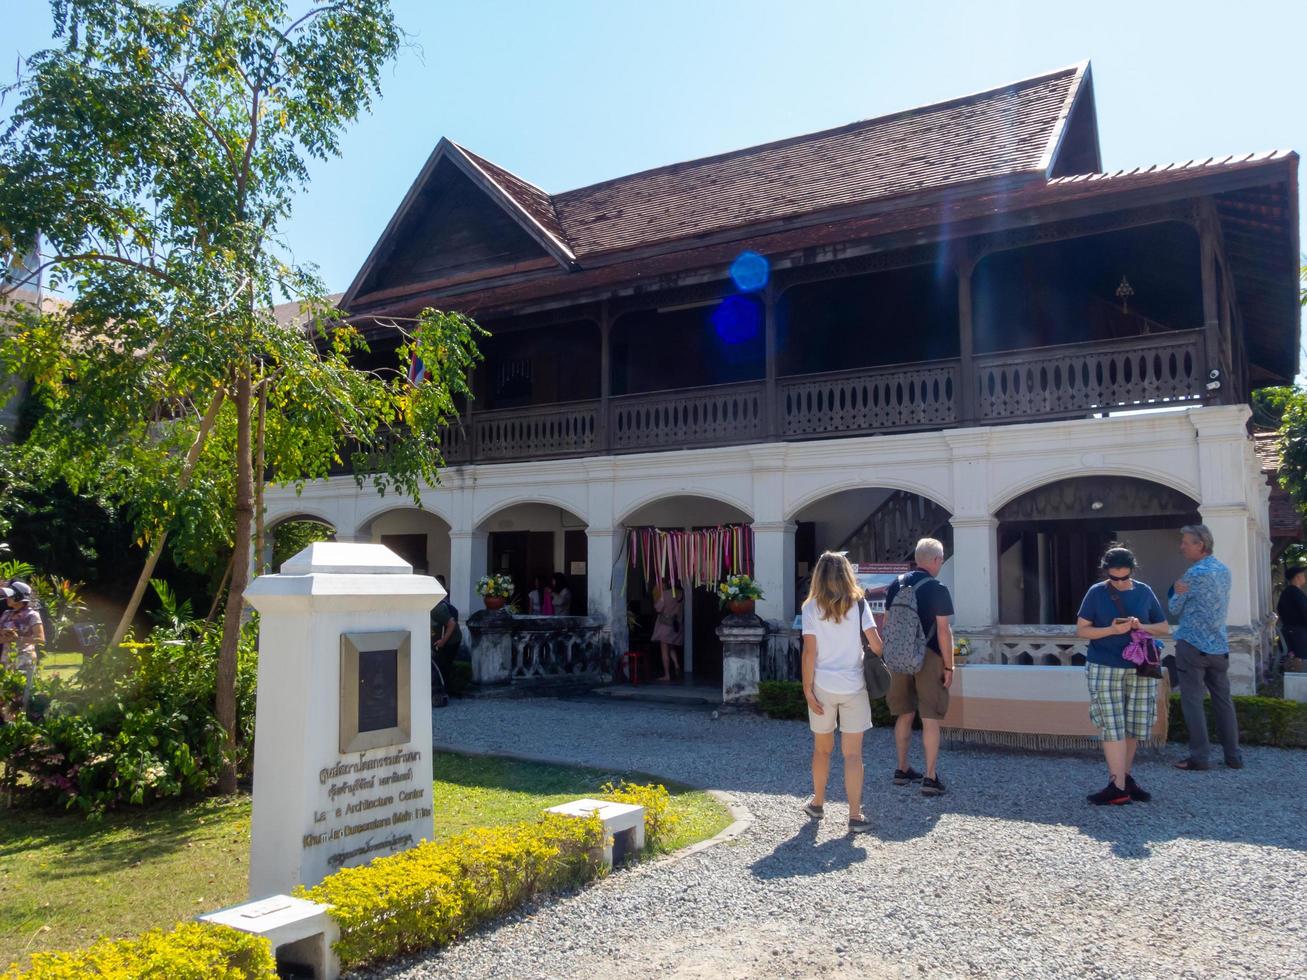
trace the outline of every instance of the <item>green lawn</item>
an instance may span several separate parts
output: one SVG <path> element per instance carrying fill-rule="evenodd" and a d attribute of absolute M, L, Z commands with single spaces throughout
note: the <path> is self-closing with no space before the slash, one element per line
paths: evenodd
<path fill-rule="evenodd" d="M 244 797 L 227 800 L 214 799 L 110 815 L 94 824 L 77 815 L 16 810 L 0 811 L 0 968 L 35 951 L 79 948 L 103 934 L 126 936 L 157 926 L 166 926 L 244 899 L 248 866 L 250 801 Z M 623 774 L 439 753 L 434 762 L 435 838 L 445 837 L 474 826 L 486 826 L 530 819 L 545 807 L 595 793 L 608 780 L 618 781 Z M 727 810 L 704 793 L 671 786 L 674 812 L 683 817 L 667 849 L 674 850 L 717 833 L 731 822 Z M 625 774 L 633 782 L 649 782 L 638 775 Z"/>
<path fill-rule="evenodd" d="M 438 838 L 470 828 L 531 819 L 542 809 L 599 792 L 606 782 L 618 783 L 622 778 L 641 784 L 658 780 L 638 774 L 564 767 L 500 759 L 437 753 L 434 762 L 436 778 L 433 791 Z M 671 783 L 672 809 L 681 819 L 665 849 L 672 851 L 715 835 L 731 823 L 729 812 L 709 795 Z"/>

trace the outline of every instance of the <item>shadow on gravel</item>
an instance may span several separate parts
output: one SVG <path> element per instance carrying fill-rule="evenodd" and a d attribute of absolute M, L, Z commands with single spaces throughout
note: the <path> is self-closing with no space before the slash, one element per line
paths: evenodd
<path fill-rule="evenodd" d="M 778 845 L 772 853 L 756 861 L 749 869 L 755 877 L 766 880 L 796 877 L 806 877 L 844 870 L 867 859 L 866 851 L 858 845 L 858 837 L 847 834 L 816 844 L 819 822 L 810 821 L 801 827 L 794 836 Z"/>

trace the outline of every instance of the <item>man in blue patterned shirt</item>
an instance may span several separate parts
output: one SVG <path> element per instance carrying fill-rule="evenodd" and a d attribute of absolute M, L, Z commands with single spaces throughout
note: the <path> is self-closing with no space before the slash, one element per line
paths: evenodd
<path fill-rule="evenodd" d="M 1176 768 L 1193 771 L 1208 769 L 1210 747 L 1207 722 L 1204 711 L 1204 693 L 1210 691 L 1213 715 L 1222 744 L 1227 767 L 1237 769 L 1243 766 L 1238 740 L 1238 725 L 1228 684 L 1229 648 L 1226 623 L 1232 576 L 1227 567 L 1213 556 L 1214 538 L 1207 526 L 1199 524 L 1182 527 L 1180 553 L 1193 564 L 1169 592 L 1169 611 L 1180 620 L 1173 634 L 1176 641 L 1176 664 L 1179 674 L 1182 710 L 1190 738 L 1189 757 L 1176 764 Z"/>

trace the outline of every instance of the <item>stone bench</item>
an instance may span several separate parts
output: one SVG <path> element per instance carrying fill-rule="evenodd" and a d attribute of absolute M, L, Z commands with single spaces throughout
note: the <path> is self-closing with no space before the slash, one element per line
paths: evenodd
<path fill-rule="evenodd" d="M 1285 699 L 1300 702 L 1307 702 L 1307 672 L 1284 672 L 1283 677 Z"/>
<path fill-rule="evenodd" d="M 339 961 L 332 947 L 339 938 L 339 928 L 328 914 L 329 906 L 285 895 L 275 896 L 245 903 L 199 917 L 201 921 L 227 926 L 242 932 L 267 938 L 279 963 L 312 968 L 315 980 L 337 980 L 340 974 Z"/>
<path fill-rule="evenodd" d="M 1098 730 L 1090 723 L 1086 671 L 1083 667 L 984 664 L 960 664 L 951 686 L 949 709 L 942 723 L 944 736 L 950 740 L 1033 748 L 1089 748 L 1099 746 Z M 1167 735 L 1169 685 L 1163 679 L 1158 686 L 1158 711 L 1149 742 L 1154 745 L 1164 745 Z"/>
<path fill-rule="evenodd" d="M 596 812 L 603 824 L 604 834 L 602 861 L 606 867 L 611 868 L 639 855 L 645 844 L 645 807 L 638 805 L 595 800 L 586 798 L 549 808 L 547 812 L 580 819 L 587 819 Z"/>

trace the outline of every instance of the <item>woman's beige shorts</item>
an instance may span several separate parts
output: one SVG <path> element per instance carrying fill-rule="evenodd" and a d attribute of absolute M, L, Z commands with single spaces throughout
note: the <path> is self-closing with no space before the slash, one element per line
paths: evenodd
<path fill-rule="evenodd" d="M 844 733 L 860 733 L 872 728 L 872 716 L 868 694 L 865 688 L 853 693 L 830 693 L 814 685 L 814 695 L 823 708 L 823 713 L 818 715 L 809 707 L 810 728 L 815 734 L 833 733 L 837 728 Z"/>

